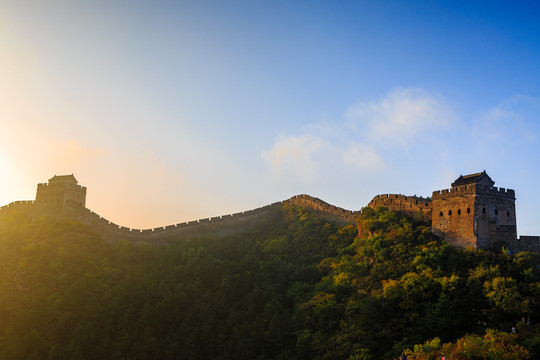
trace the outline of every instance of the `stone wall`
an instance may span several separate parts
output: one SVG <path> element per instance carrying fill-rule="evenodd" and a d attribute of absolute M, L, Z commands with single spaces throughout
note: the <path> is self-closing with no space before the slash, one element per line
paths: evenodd
<path fill-rule="evenodd" d="M 74 183 L 62 182 L 54 183 L 56 182 L 51 182 L 47 183 L 42 183 L 38 184 L 36 195 L 36 202 L 46 204 L 62 204 L 69 200 L 74 201 L 83 206 L 86 204 L 86 187 Z"/>
<path fill-rule="evenodd" d="M 86 208 L 76 201 L 68 200 L 63 204 L 59 202 L 18 201 L 5 206 L 0 210 L 20 210 L 35 218 L 45 215 L 57 217 L 64 216 L 78 221 L 91 227 L 105 239 L 109 240 L 120 239 L 135 241 L 159 241 L 171 238 L 180 238 L 184 239 L 205 236 L 222 237 L 243 232 L 265 223 L 270 222 L 281 216 L 281 209 L 284 204 L 303 207 L 316 213 L 326 220 L 344 224 L 354 224 L 356 217 L 361 213 L 347 210 L 331 205 L 317 198 L 306 195 L 298 195 L 284 201 L 278 202 L 259 208 L 247 211 L 215 217 L 180 223 L 149 229 L 136 229 L 124 227 L 114 223 Z"/>
<path fill-rule="evenodd" d="M 482 184 L 471 184 L 433 192 L 433 205 L 432 226 L 434 230 L 444 233 L 446 239 L 450 244 L 460 247 L 471 247 L 477 249 L 485 249 L 492 248 L 499 243 L 511 244 L 517 238 L 516 227 L 515 196 L 514 190 L 481 185 Z"/>
<path fill-rule="evenodd" d="M 432 228 L 436 231 L 444 233 L 446 239 L 450 244 L 460 247 L 471 247 L 476 248 L 476 237 L 474 229 L 475 219 L 475 201 L 476 195 L 473 193 L 445 193 L 447 196 L 440 196 L 434 191 L 433 198 Z"/>
<path fill-rule="evenodd" d="M 361 215 L 361 211 L 353 211 L 344 209 L 327 203 L 317 198 L 303 194 L 301 195 L 297 195 L 283 202 L 295 206 L 299 206 L 313 211 L 323 218 L 340 224 L 354 224 L 358 216 Z"/>
<path fill-rule="evenodd" d="M 124 227 L 111 222 L 88 209 L 74 202 L 69 202 L 67 209 L 68 216 L 90 226 L 94 229 L 104 238 L 109 240 L 118 239 L 122 239 L 138 241 L 156 241 L 165 240 L 171 238 L 179 238 L 183 239 L 208 236 L 215 237 L 222 237 L 243 232 L 261 224 L 272 221 L 281 215 L 282 201 L 253 210 L 211 218 L 207 218 L 148 229 L 136 229 Z"/>
<path fill-rule="evenodd" d="M 56 217 L 68 217 L 90 226 L 104 238 L 109 240 L 120 239 L 139 241 L 157 241 L 169 238 L 189 238 L 205 236 L 220 237 L 243 232 L 265 223 L 273 221 L 281 215 L 282 206 L 286 204 L 303 207 L 314 212 L 326 220 L 336 222 L 340 224 L 354 224 L 357 216 L 362 212 L 346 210 L 329 204 L 317 198 L 306 195 L 298 195 L 287 200 L 278 202 L 259 208 L 243 212 L 179 223 L 166 226 L 148 229 L 134 229 L 121 226 L 114 223 L 89 210 L 78 201 L 71 200 L 57 201 L 52 201 L 53 197 L 42 197 L 37 201 L 17 201 L 3 207 L 0 210 L 19 210 L 34 218 L 46 215 Z M 39 184 L 45 186 L 48 184 Z"/>
<path fill-rule="evenodd" d="M 522 235 L 512 243 L 513 251 L 515 252 L 524 251 L 535 252 L 540 253 L 540 236 L 524 236 Z"/>
<path fill-rule="evenodd" d="M 434 232 L 443 234 L 448 242 L 455 246 L 482 249 L 490 248 L 499 243 L 507 243 L 520 250 L 540 251 L 540 240 L 536 237 L 522 237 L 517 240 L 516 227 L 515 194 L 513 190 L 473 183 L 433 192 L 432 198 L 391 194 L 376 195 L 367 206 L 373 208 L 386 207 L 390 210 L 405 212 L 412 216 L 419 217 L 430 223 Z M 303 194 L 253 210 L 149 229 L 131 229 L 113 223 L 84 207 L 86 191 L 85 187 L 77 185 L 65 190 L 63 196 L 48 184 L 39 184 L 36 201 L 18 201 L 2 207 L 0 211 L 9 210 L 20 210 L 35 218 L 45 215 L 72 218 L 90 226 L 106 239 L 123 239 L 139 241 L 157 241 L 169 238 L 186 238 L 206 236 L 220 237 L 243 232 L 275 219 L 281 215 L 281 210 L 284 204 L 302 207 L 314 212 L 324 219 L 341 224 L 354 224 L 362 212 L 346 210 L 327 203 L 317 198 Z"/>
<path fill-rule="evenodd" d="M 383 195 L 378 195 L 373 198 L 368 205 L 371 208 L 375 209 L 378 207 L 385 207 L 392 211 L 401 211 L 415 217 L 419 216 L 428 222 L 431 221 L 432 214 L 431 199 L 427 198 L 412 196 L 407 196 L 399 194 L 381 194 Z"/>

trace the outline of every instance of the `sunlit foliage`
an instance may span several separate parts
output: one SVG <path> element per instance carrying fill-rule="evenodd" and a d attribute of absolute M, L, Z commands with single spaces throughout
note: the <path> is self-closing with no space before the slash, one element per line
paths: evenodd
<path fill-rule="evenodd" d="M 540 335 L 530 320 L 540 317 L 540 280 L 538 255 L 525 253 L 513 256 L 499 253 L 456 249 L 435 237 L 424 222 L 384 209 L 365 209 L 357 225 L 341 227 L 323 220 L 301 208 L 284 206 L 280 218 L 247 233 L 223 238 L 173 239 L 159 246 L 121 241 L 105 242 L 89 227 L 69 220 L 41 219 L 34 221 L 14 212 L 0 213 L 0 359 L 394 359 L 404 350 L 419 358 L 446 351 L 448 359 L 525 359 L 540 356 Z M 484 349 L 492 357 L 479 357 L 471 352 L 475 345 Z M 508 334 L 514 326 L 518 335 Z"/>

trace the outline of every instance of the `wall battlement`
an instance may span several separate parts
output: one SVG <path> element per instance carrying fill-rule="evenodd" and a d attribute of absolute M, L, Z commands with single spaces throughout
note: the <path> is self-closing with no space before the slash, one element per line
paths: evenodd
<path fill-rule="evenodd" d="M 496 187 L 492 187 L 479 184 L 469 184 L 455 187 L 448 189 L 439 190 L 433 191 L 432 197 L 435 201 L 435 199 L 447 198 L 452 196 L 456 196 L 472 194 L 488 194 L 494 196 L 498 196 L 508 198 L 515 198 L 515 191 L 511 189 L 500 188 Z"/>
<path fill-rule="evenodd" d="M 521 235 L 517 240 L 515 245 L 519 250 L 524 251 L 535 252 L 540 253 L 540 236 L 527 236 Z"/>
<path fill-rule="evenodd" d="M 317 198 L 306 195 L 298 195 L 289 199 L 251 210 L 225 215 L 179 223 L 150 229 L 140 229 L 124 227 L 114 223 L 88 209 L 77 202 L 72 200 L 67 200 L 64 215 L 77 220 L 92 227 L 106 239 L 124 238 L 130 240 L 146 241 L 169 237 L 178 237 L 185 238 L 205 236 L 221 237 L 245 231 L 280 214 L 282 206 L 286 204 L 304 207 L 316 212 L 322 217 L 332 221 L 354 224 L 356 218 L 361 212 L 350 211 L 329 204 Z M 0 208 L 0 211 L 18 209 L 24 209 L 30 216 L 39 217 L 51 207 L 33 201 L 17 201 Z"/>
<path fill-rule="evenodd" d="M 368 205 L 368 207 L 375 209 L 378 207 L 385 207 L 392 211 L 401 211 L 415 217 L 421 216 L 426 221 L 430 221 L 432 209 L 431 206 L 431 199 L 422 197 L 412 196 L 408 196 L 400 194 L 380 194 L 382 195 L 377 195 L 372 199 Z"/>
<path fill-rule="evenodd" d="M 38 186 L 38 189 L 42 188 L 55 187 L 58 185 L 56 184 L 42 183 L 38 183 L 37 188 Z M 76 184 L 72 184 L 74 185 L 70 185 L 74 188 L 82 190 L 86 189 L 86 187 L 81 185 Z"/>
<path fill-rule="evenodd" d="M 487 249 L 495 247 L 502 243 L 507 244 L 516 251 L 540 251 L 540 236 L 521 236 L 518 240 L 516 232 L 515 193 L 512 189 L 493 187 L 494 183 L 485 172 L 462 176 L 452 183 L 452 188 L 434 191 L 431 198 L 393 194 L 377 194 L 367 205 L 372 208 L 385 207 L 392 211 L 400 211 L 429 222 L 433 231 L 442 236 L 451 244 L 458 247 L 472 247 L 478 249 Z M 86 187 L 79 185 L 73 175 L 54 176 L 48 183 L 38 184 L 35 201 L 16 201 L 0 208 L 0 213 L 10 210 L 23 211 L 34 219 L 44 215 L 71 218 L 90 226 L 104 238 L 109 240 L 120 239 L 157 242 L 174 238 L 184 239 L 203 236 L 221 237 L 243 232 L 265 223 L 269 224 L 282 215 L 281 210 L 285 205 L 302 207 L 315 213 L 324 219 L 340 224 L 355 224 L 362 211 L 351 211 L 327 203 L 318 198 L 303 194 L 251 210 L 179 223 L 148 229 L 138 229 L 121 226 L 110 221 L 86 208 Z"/>
<path fill-rule="evenodd" d="M 283 201 L 277 202 L 258 208 L 242 212 L 178 223 L 170 225 L 147 229 L 128 228 L 114 223 L 99 215 L 84 206 L 80 202 L 68 199 L 63 204 L 51 203 L 42 203 L 38 201 L 16 201 L 0 208 L 0 212 L 7 210 L 23 210 L 30 216 L 36 218 L 44 215 L 63 216 L 71 218 L 90 226 L 106 239 L 116 239 L 121 238 L 138 241 L 157 240 L 172 237 L 188 238 L 193 237 L 207 236 L 220 237 L 242 232 L 272 219 L 276 216 L 280 216 L 283 205 L 301 206 L 315 212 L 323 218 L 343 224 L 353 224 L 362 211 L 350 211 L 327 203 L 317 198 L 308 195 L 302 194 Z M 55 208 L 63 208 L 62 212 L 57 211 L 51 212 L 51 208 Z"/>

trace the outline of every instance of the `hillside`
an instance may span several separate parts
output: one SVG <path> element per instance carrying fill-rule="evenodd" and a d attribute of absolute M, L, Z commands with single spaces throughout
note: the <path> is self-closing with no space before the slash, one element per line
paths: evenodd
<path fill-rule="evenodd" d="M 510 256 L 502 253 L 456 249 L 434 238 L 427 224 L 395 212 L 365 208 L 358 220 L 359 236 L 354 225 L 339 226 L 299 207 L 284 204 L 280 215 L 243 233 L 220 237 L 170 238 L 156 246 L 128 241 L 105 241 L 92 227 L 75 221 L 44 218 L 33 221 L 17 211 L 6 211 L 0 214 L 0 332 L 0 359 L 350 359 L 387 359 L 395 357 L 408 347 L 418 357 L 439 354 L 442 348 L 457 359 L 471 359 L 475 355 L 462 349 L 478 335 L 490 334 L 508 347 L 499 350 L 523 358 L 540 355 L 540 335 L 525 320 L 536 322 L 540 313 L 540 280 L 538 255 L 527 253 Z M 499 357 L 486 342 L 485 349 L 495 358 Z M 517 325 L 518 335 L 506 334 Z"/>

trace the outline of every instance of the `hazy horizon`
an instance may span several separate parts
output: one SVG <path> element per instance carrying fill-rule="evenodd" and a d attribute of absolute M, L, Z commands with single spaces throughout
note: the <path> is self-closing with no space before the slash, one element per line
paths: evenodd
<path fill-rule="evenodd" d="M 435 190 L 446 189 L 458 176 L 486 170 L 497 186 L 516 190 L 518 235 L 540 235 L 539 215 L 540 93 L 540 6 L 526 2 L 356 2 L 295 1 L 259 2 L 237 1 L 130 2 L 118 1 L 5 1 L 0 1 L 0 125 L 0 205 L 35 198 L 36 185 L 58 174 L 74 174 L 80 184 L 88 188 L 87 207 L 116 224 L 134 228 L 149 228 L 254 209 L 304 193 L 349 210 L 359 210 L 378 194 L 395 193 L 428 197 Z"/>

